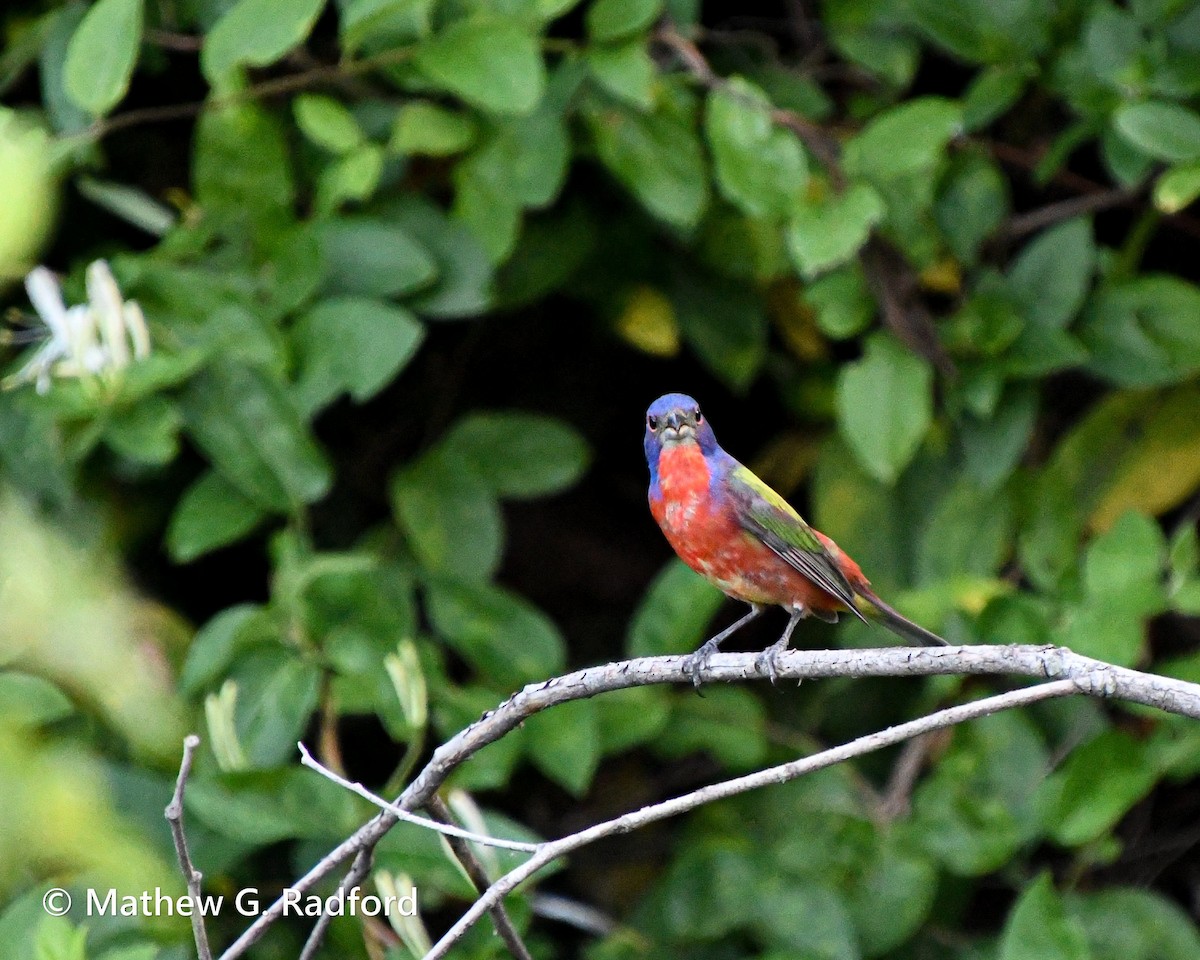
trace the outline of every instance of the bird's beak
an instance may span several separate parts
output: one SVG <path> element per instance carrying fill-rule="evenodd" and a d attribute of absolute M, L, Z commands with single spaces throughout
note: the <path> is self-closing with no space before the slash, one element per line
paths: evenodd
<path fill-rule="evenodd" d="M 672 411 L 666 416 L 662 430 L 662 439 L 664 443 L 677 443 L 687 439 L 695 439 L 695 427 L 685 419 L 679 411 Z"/>

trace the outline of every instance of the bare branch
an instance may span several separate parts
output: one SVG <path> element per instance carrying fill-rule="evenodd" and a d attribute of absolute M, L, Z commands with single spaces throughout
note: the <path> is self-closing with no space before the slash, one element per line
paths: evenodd
<path fill-rule="evenodd" d="M 370 869 L 373 858 L 373 848 L 360 850 L 355 859 L 350 870 L 338 885 L 340 890 L 351 891 L 362 883 Z M 334 914 L 324 910 L 317 920 L 297 960 L 312 960 L 318 953 Z"/>
<path fill-rule="evenodd" d="M 840 166 L 840 146 L 837 139 L 820 126 L 796 112 L 780 108 L 772 108 L 769 114 L 775 124 L 790 129 L 822 164 L 836 189 L 841 190 L 846 182 Z M 717 74 L 692 40 L 684 36 L 671 24 L 665 22 L 655 33 L 655 39 L 673 51 L 690 74 L 706 89 L 727 91 L 736 96 L 738 91 L 732 90 L 727 79 Z"/>
<path fill-rule="evenodd" d="M 474 841 L 485 845 L 526 852 L 536 852 L 541 845 L 525 842 L 491 837 L 462 829 L 447 822 L 439 822 L 413 814 L 375 794 L 358 782 L 349 781 L 325 767 L 313 758 L 302 742 L 297 742 L 301 756 L 301 763 L 333 782 L 362 797 L 399 819 L 451 837 Z"/>
<path fill-rule="evenodd" d="M 533 960 L 502 902 L 498 901 L 490 910 L 494 927 L 506 945 L 510 953 L 518 960 Z M 488 889 L 490 880 L 481 862 L 467 843 L 457 837 L 449 836 L 447 842 L 478 892 L 482 893 Z M 452 812 L 439 795 L 434 794 L 426 805 L 432 816 L 443 824 L 452 824 Z"/>
<path fill-rule="evenodd" d="M 811 756 L 702 788 L 602 823 L 545 845 L 536 855 L 495 882 L 425 956 L 423 960 L 440 960 L 466 933 L 486 910 L 543 867 L 569 852 L 608 836 L 633 830 L 650 823 L 687 812 L 705 804 L 766 786 L 783 783 L 807 774 L 931 731 L 1008 709 L 1079 692 L 1073 680 L 1059 680 L 1013 691 L 943 710 L 857 739 Z"/>
<path fill-rule="evenodd" d="M 1121 699 L 1200 720 L 1200 685 L 1114 666 L 1057 646 L 906 647 L 839 650 L 792 650 L 778 657 L 778 677 L 795 680 L 862 676 L 1008 675 L 1070 680 L 1079 694 Z M 664 683 L 690 683 L 683 670 L 684 656 L 660 656 L 607 664 L 529 685 L 437 749 L 427 765 L 398 798 L 395 806 L 410 812 L 426 805 L 452 771 L 483 747 L 503 736 L 533 714 L 558 704 L 614 690 Z M 305 893 L 362 850 L 372 848 L 399 819 L 391 808 L 369 821 L 294 883 L 290 888 Z M 756 666 L 754 653 L 715 654 L 700 675 L 703 681 L 767 680 L 766 671 Z M 232 960 L 243 955 L 283 913 L 282 898 L 266 909 L 222 955 L 221 960 Z"/>
<path fill-rule="evenodd" d="M 1002 234 L 1008 238 L 1016 238 L 1078 216 L 1129 204 L 1138 198 L 1138 190 L 1130 188 L 1115 188 L 1110 190 L 1104 190 L 1064 199 L 1012 217 L 1002 229 Z"/>
<path fill-rule="evenodd" d="M 894 820 L 907 814 L 910 808 L 911 796 L 921 770 L 934 744 L 935 738 L 927 735 L 910 739 L 902 749 L 889 778 L 885 791 L 877 806 L 879 816 L 886 821 Z"/>
<path fill-rule="evenodd" d="M 328 65 L 322 64 L 298 73 L 268 79 L 227 95 L 214 97 L 203 101 L 133 109 L 96 122 L 80 132 L 62 137 L 63 142 L 77 141 L 95 143 L 118 131 L 146 124 L 185 119 L 195 116 L 206 110 L 216 110 L 230 106 L 308 89 L 323 83 L 334 83 L 369 72 L 377 68 L 394 65 L 412 57 L 413 47 L 399 47 L 388 49 L 363 59 Z"/>
<path fill-rule="evenodd" d="M 193 864 L 188 847 L 183 821 L 183 805 L 184 793 L 194 760 L 194 755 L 201 741 L 197 735 L 191 733 L 183 740 L 183 754 L 174 792 L 171 800 L 165 809 L 164 815 L 170 825 L 179 864 L 185 879 L 189 896 L 192 902 L 191 921 L 199 960 L 212 960 L 203 913 L 200 909 L 202 874 Z"/>

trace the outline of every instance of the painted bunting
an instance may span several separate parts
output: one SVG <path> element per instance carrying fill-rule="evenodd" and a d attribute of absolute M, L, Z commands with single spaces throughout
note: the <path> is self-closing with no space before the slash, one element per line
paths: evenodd
<path fill-rule="evenodd" d="M 698 648 L 684 665 L 697 687 L 701 669 L 726 638 L 776 604 L 788 610 L 790 618 L 779 641 L 761 653 L 757 662 L 766 668 L 773 682 L 777 677 L 776 657 L 787 648 L 798 621 L 809 616 L 836 623 L 841 612 L 848 612 L 867 622 L 870 616 L 907 641 L 923 646 L 948 642 L 904 617 L 876 595 L 858 565 L 828 537 L 809 526 L 784 498 L 722 449 L 695 399 L 683 394 L 664 394 L 647 410 L 644 448 L 650 471 L 649 503 L 652 514 L 677 554 L 692 568 L 732 598 L 750 604 L 750 612 Z"/>

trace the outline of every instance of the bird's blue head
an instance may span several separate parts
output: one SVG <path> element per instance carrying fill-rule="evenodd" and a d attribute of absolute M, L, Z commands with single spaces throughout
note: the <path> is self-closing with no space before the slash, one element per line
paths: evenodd
<path fill-rule="evenodd" d="M 645 454 L 652 471 L 656 469 L 661 451 L 672 446 L 688 444 L 697 444 L 705 455 L 715 453 L 720 449 L 711 427 L 702 413 L 696 400 L 685 394 L 674 393 L 661 396 L 651 404 L 647 411 L 644 441 Z"/>

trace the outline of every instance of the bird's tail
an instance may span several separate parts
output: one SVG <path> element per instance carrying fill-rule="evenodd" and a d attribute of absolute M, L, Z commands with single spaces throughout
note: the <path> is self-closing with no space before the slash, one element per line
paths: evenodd
<path fill-rule="evenodd" d="M 867 590 L 859 594 L 856 598 L 859 608 L 869 616 L 878 621 L 894 633 L 912 644 L 920 646 L 949 645 L 948 641 L 943 638 L 908 619 L 876 595 L 873 591 Z"/>

